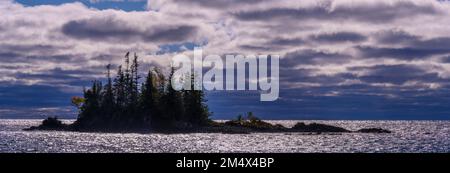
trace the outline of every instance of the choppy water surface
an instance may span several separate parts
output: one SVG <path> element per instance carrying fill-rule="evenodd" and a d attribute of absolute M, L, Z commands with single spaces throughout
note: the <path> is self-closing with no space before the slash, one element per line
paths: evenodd
<path fill-rule="evenodd" d="M 340 126 L 352 130 L 370 127 L 381 127 L 394 132 L 390 134 L 331 134 L 307 135 L 300 133 L 266 133 L 244 134 L 214 134 L 210 133 L 182 134 L 117 134 L 65 132 L 43 131 L 28 132 L 20 130 L 33 125 L 38 125 L 41 120 L 0 120 L 0 152 L 178 152 L 305 152 L 450 152 L 450 121 L 312 121 L 327 124 Z M 275 123 L 279 123 L 289 127 L 298 121 L 269 121 Z"/>

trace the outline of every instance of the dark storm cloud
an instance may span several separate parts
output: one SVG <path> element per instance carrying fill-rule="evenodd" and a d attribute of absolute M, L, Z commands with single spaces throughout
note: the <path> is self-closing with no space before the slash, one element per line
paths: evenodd
<path fill-rule="evenodd" d="M 154 31 L 150 34 L 144 37 L 146 41 L 163 41 L 168 42 L 185 41 L 192 36 L 196 34 L 197 28 L 193 26 L 190 26 L 185 25 L 181 26 L 177 26 L 169 28 L 159 28 Z"/>
<path fill-rule="evenodd" d="M 411 46 L 415 46 L 415 47 L 427 49 L 434 50 L 445 50 L 449 52 L 450 52 L 450 46 L 449 48 L 450 42 L 450 37 L 437 37 L 431 39 L 416 41 L 411 43 Z"/>
<path fill-rule="evenodd" d="M 276 38 L 272 40 L 267 43 L 274 46 L 299 46 L 307 43 L 306 41 L 300 38 Z"/>
<path fill-rule="evenodd" d="M 356 49 L 361 53 L 363 57 L 372 58 L 376 58 L 383 57 L 400 59 L 407 60 L 420 59 L 427 58 L 428 56 L 441 54 L 450 53 L 450 48 L 431 48 L 413 47 L 391 48 L 378 47 L 362 46 L 357 46 Z"/>
<path fill-rule="evenodd" d="M 312 76 L 315 71 L 316 70 L 311 69 L 299 68 L 300 69 L 288 68 L 280 68 L 280 82 L 292 83 L 295 82 L 305 82 L 298 79 L 303 79 L 307 77 Z"/>
<path fill-rule="evenodd" d="M 135 29 L 121 25 L 115 21 L 111 19 L 102 20 L 96 19 L 92 19 L 90 20 L 70 21 L 63 25 L 62 30 L 63 33 L 69 36 L 75 37 L 76 38 L 106 40 L 113 39 L 124 40 L 133 39 L 130 37 L 134 37 L 139 35 L 139 31 Z"/>
<path fill-rule="evenodd" d="M 85 60 L 79 56 L 81 55 L 61 54 L 56 53 L 62 50 L 70 49 L 70 46 L 60 46 L 45 44 L 0 44 L 0 58 L 1 62 L 6 63 L 33 63 L 37 62 L 37 63 L 45 61 L 50 62 L 69 62 L 80 61 Z"/>
<path fill-rule="evenodd" d="M 386 30 L 388 31 L 383 31 L 375 34 L 375 37 L 378 42 L 384 44 L 396 44 L 407 43 L 416 42 L 420 40 L 420 37 L 415 35 L 413 35 L 404 31 L 396 30 Z"/>
<path fill-rule="evenodd" d="M 298 83 L 313 84 L 312 88 L 319 87 L 323 88 L 328 86 L 330 90 L 341 91 L 346 90 L 353 94 L 358 94 L 371 93 L 381 95 L 394 95 L 399 89 L 393 89 L 393 93 L 387 93 L 378 90 L 383 88 L 372 88 L 371 84 L 387 83 L 397 85 L 402 85 L 408 82 L 414 82 L 418 84 L 435 83 L 445 86 L 450 84 L 448 80 L 440 77 L 436 72 L 429 72 L 417 66 L 411 65 L 377 65 L 373 66 L 360 66 L 348 68 L 348 72 L 345 72 L 327 75 L 317 73 L 318 71 L 314 69 L 280 68 L 280 80 L 282 88 L 289 88 L 293 86 L 295 87 Z M 358 83 L 339 85 L 347 81 L 359 81 Z M 410 85 L 411 89 L 413 90 L 417 89 L 417 86 Z M 359 72 L 363 75 L 358 75 Z"/>
<path fill-rule="evenodd" d="M 29 55 L 20 53 L 10 52 L 0 52 L 0 60 L 4 63 L 34 63 L 45 62 L 66 63 L 70 62 L 79 63 L 85 63 L 87 60 L 84 55 L 69 54 L 43 55 L 35 54 L 37 55 Z"/>
<path fill-rule="evenodd" d="M 113 18 L 93 18 L 90 19 L 71 21 L 68 22 L 62 26 L 62 33 L 68 36 L 79 39 L 86 39 L 104 41 L 130 41 L 138 39 L 143 41 L 164 42 L 173 42 L 186 41 L 186 39 L 192 38 L 196 34 L 197 28 L 194 26 L 183 25 L 161 26 L 156 26 L 140 30 L 135 27 L 129 26 L 127 22 L 123 21 Z"/>
<path fill-rule="evenodd" d="M 97 55 L 91 58 L 92 60 L 105 61 L 107 62 L 113 60 L 116 56 L 117 58 L 117 55 L 105 54 L 100 54 L 102 55 Z"/>
<path fill-rule="evenodd" d="M 313 35 L 309 37 L 312 41 L 326 43 L 330 43 L 349 42 L 358 42 L 365 41 L 367 38 L 365 36 L 358 33 L 350 32 L 338 32 L 336 33 L 329 33 L 323 34 Z"/>
<path fill-rule="evenodd" d="M 24 53 L 28 53 L 32 52 L 41 54 L 50 53 L 57 52 L 55 51 L 71 48 L 68 46 L 58 46 L 47 44 L 0 44 L 0 52 L 7 52 Z"/>
<path fill-rule="evenodd" d="M 276 48 L 274 47 L 261 46 L 257 45 L 240 45 L 239 48 L 241 49 L 255 51 L 262 51 L 273 50 Z"/>
<path fill-rule="evenodd" d="M 426 58 L 432 55 L 446 54 L 450 52 L 450 47 L 447 46 L 450 45 L 450 37 L 439 37 L 427 39 L 424 39 L 419 36 L 410 34 L 404 31 L 392 30 L 388 31 L 383 31 L 375 34 L 374 36 L 377 41 L 381 44 L 391 44 L 396 46 L 396 48 L 388 47 L 361 46 L 355 47 L 366 57 L 389 57 L 407 60 Z"/>
<path fill-rule="evenodd" d="M 352 67 L 348 69 L 351 71 L 367 71 L 367 74 L 357 77 L 362 81 L 369 83 L 388 83 L 400 85 L 405 83 L 409 81 L 414 81 L 422 83 L 433 82 L 445 82 L 445 80 L 440 78 L 437 73 L 432 72 L 428 72 L 416 66 L 411 65 L 407 65 L 401 64 L 403 65 L 379 65 L 368 67 Z"/>
<path fill-rule="evenodd" d="M 441 62 L 446 63 L 450 63 L 450 56 L 446 56 L 442 58 L 441 61 Z"/>
<path fill-rule="evenodd" d="M 43 70 L 36 72 L 17 72 L 9 76 L 18 80 L 6 81 L 1 82 L 3 87 L 22 85 L 29 83 L 28 81 L 32 81 L 37 82 L 34 84 L 27 87 L 31 88 L 34 86 L 39 86 L 45 88 L 46 86 L 57 89 L 61 92 L 65 92 L 72 91 L 76 90 L 76 94 L 82 93 L 82 87 L 86 87 L 90 86 L 92 81 L 97 80 L 105 80 L 105 72 L 104 68 L 100 67 L 93 67 L 89 68 L 86 68 L 82 70 L 64 70 L 60 68 L 53 69 L 49 70 Z"/>
<path fill-rule="evenodd" d="M 15 60 L 13 59 L 21 56 L 21 54 L 13 52 L 5 51 L 6 52 L 0 51 L 0 60 L 5 63 L 6 62 L 10 61 L 14 62 Z"/>
<path fill-rule="evenodd" d="M 301 21 L 302 20 L 314 19 L 319 20 L 352 20 L 369 23 L 376 23 L 387 22 L 402 18 L 409 18 L 421 15 L 438 15 L 442 13 L 432 6 L 424 6 L 417 5 L 412 2 L 404 1 L 396 1 L 394 4 L 390 5 L 386 3 L 382 3 L 375 5 L 356 5 L 338 6 L 334 8 L 331 8 L 331 4 L 309 8 L 273 8 L 265 10 L 246 11 L 242 11 L 234 14 L 235 17 L 241 20 L 268 20 L 282 18 L 288 18 Z"/>
<path fill-rule="evenodd" d="M 306 64 L 304 65 L 311 64 L 336 64 L 348 62 L 352 57 L 350 55 L 346 55 L 338 53 L 332 53 L 308 49 L 306 50 L 301 50 L 293 52 L 287 53 L 284 57 L 284 58 L 280 60 L 280 66 L 285 67 L 292 67 L 297 65 Z"/>
<path fill-rule="evenodd" d="M 63 84 L 67 84 L 75 82 L 81 82 L 82 84 L 86 84 L 87 82 L 95 80 L 97 78 L 92 77 L 92 75 L 101 74 L 104 72 L 104 68 L 100 67 L 96 67 L 96 68 L 85 69 L 81 70 L 64 70 L 60 68 L 57 68 L 37 73 L 26 73 L 20 72 L 15 74 L 15 77 L 19 79 L 26 80 L 42 80 L 46 81 L 47 84 L 53 84 L 58 83 Z"/>
<path fill-rule="evenodd" d="M 0 69 L 7 70 L 13 70 L 22 69 L 31 68 L 32 66 L 28 64 L 24 65 L 26 64 L 18 64 L 7 63 L 3 64 L 0 64 Z"/>

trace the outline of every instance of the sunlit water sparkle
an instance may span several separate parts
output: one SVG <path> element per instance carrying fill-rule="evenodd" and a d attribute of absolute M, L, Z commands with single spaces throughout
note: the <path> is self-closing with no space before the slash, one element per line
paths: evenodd
<path fill-rule="evenodd" d="M 306 122 L 315 122 L 340 126 L 352 130 L 371 127 L 381 127 L 394 132 L 390 134 L 371 134 L 353 133 L 309 135 L 301 133 L 264 133 L 242 134 L 201 133 L 187 134 L 145 134 L 129 133 L 125 134 L 113 133 L 89 133 L 46 131 L 23 131 L 24 128 L 39 124 L 41 120 L 12 120 L 2 119 L 0 123 L 0 152 L 109 152 L 173 152 L 177 153 L 192 152 L 281 152 L 285 153 L 296 152 L 446 152 L 450 152 L 450 121 L 302 121 Z M 268 121 L 272 123 L 279 123 L 289 127 L 299 121 L 284 120 L 282 121 Z"/>

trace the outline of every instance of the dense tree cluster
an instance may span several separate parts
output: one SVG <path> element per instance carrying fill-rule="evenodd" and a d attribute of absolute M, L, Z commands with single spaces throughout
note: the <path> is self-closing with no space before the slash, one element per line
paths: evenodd
<path fill-rule="evenodd" d="M 210 114 L 204 98 L 204 92 L 200 90 L 187 90 L 177 91 L 172 88 L 171 80 L 174 72 L 173 67 L 168 78 L 157 68 L 150 69 L 143 83 L 139 83 L 140 77 L 138 71 L 139 63 L 136 54 L 131 60 L 128 52 L 125 57 L 125 66 L 118 66 L 117 75 L 113 80 L 111 76 L 111 66 L 107 65 L 107 81 L 104 86 L 101 81 L 93 81 L 92 87 L 84 90 L 84 98 L 74 97 L 72 100 L 73 104 L 79 108 L 80 112 L 78 118 L 74 124 L 76 128 L 85 129 L 123 129 L 144 128 L 153 129 L 184 128 L 204 126 L 208 124 Z M 191 85 L 193 85 L 193 74 L 183 80 L 191 80 Z"/>

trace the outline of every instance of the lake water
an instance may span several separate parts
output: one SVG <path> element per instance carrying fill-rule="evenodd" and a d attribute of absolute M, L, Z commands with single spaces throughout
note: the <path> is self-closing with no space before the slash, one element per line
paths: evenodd
<path fill-rule="evenodd" d="M 102 152 L 173 152 L 177 153 L 190 152 L 281 152 L 285 153 L 296 152 L 446 152 L 450 152 L 450 121 L 301 121 L 305 122 L 315 122 L 340 126 L 352 130 L 371 127 L 381 127 L 394 132 L 390 134 L 364 134 L 358 133 L 309 135 L 301 133 L 270 133 L 236 134 L 201 133 L 189 134 L 137 134 L 131 133 L 127 134 L 109 133 L 111 134 L 97 133 L 61 132 L 49 131 L 22 131 L 21 129 L 39 124 L 41 120 L 12 120 L 2 119 L 0 123 L 0 152 Z M 268 121 L 274 123 L 279 123 L 289 127 L 299 121 L 282 120 L 284 121 Z"/>

